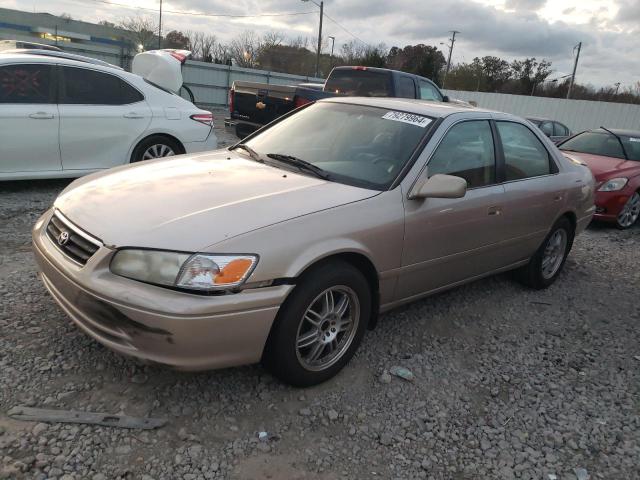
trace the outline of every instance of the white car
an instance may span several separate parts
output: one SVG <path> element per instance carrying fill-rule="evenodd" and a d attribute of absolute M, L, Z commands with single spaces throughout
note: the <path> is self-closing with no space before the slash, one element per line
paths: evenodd
<path fill-rule="evenodd" d="M 40 50 L 24 50 L 0 54 L 0 180 L 76 177 L 100 170 L 137 161 L 217 149 L 217 140 L 213 128 L 213 116 L 174 93 L 182 85 L 181 66 L 188 52 L 170 51 L 145 52 L 134 59 L 133 71 L 143 72 L 141 76 L 100 61 L 65 53 Z"/>

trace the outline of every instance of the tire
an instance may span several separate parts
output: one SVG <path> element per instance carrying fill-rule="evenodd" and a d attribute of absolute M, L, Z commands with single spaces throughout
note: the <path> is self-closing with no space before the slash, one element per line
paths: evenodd
<path fill-rule="evenodd" d="M 369 284 L 361 272 L 346 262 L 333 261 L 315 268 L 302 276 L 301 280 L 280 309 L 265 348 L 262 362 L 271 373 L 285 383 L 298 387 L 306 387 L 322 383 L 337 374 L 348 362 L 354 354 L 362 339 L 371 315 L 372 296 Z M 329 296 L 327 292 L 331 293 L 334 309 L 327 309 Z M 326 315 L 333 310 L 334 315 Z"/>
<path fill-rule="evenodd" d="M 131 163 L 158 158 L 162 158 L 170 156 L 182 154 L 183 150 L 182 146 L 176 141 L 168 137 L 161 135 L 153 135 L 146 138 L 139 143 L 134 150 L 131 159 Z M 158 156 L 153 156 L 154 152 L 156 152 Z"/>
<path fill-rule="evenodd" d="M 522 283 L 534 289 L 543 289 L 549 287 L 557 278 L 562 270 L 572 246 L 575 232 L 572 224 L 566 217 L 562 217 L 554 225 L 540 247 L 530 260 L 528 264 L 516 270 L 516 278 Z M 562 251 L 556 250 L 563 245 Z M 555 247 L 558 241 L 560 242 L 559 247 Z"/>
<path fill-rule="evenodd" d="M 640 217 L 640 192 L 634 192 L 629 198 L 621 211 L 616 218 L 616 226 L 622 230 L 632 227 Z"/>

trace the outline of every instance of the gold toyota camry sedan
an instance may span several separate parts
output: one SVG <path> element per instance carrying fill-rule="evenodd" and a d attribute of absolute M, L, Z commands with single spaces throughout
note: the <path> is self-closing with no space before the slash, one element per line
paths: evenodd
<path fill-rule="evenodd" d="M 526 121 L 507 114 L 422 101 L 370 98 L 328 99 L 300 108 L 225 150 L 140 163 L 86 176 L 71 183 L 33 228 L 33 244 L 43 284 L 77 326 L 110 349 L 145 360 L 188 370 L 212 369 L 262 361 L 281 380 L 297 386 L 309 386 L 331 378 L 348 362 L 380 313 L 436 292 L 500 272 L 515 269 L 520 280 L 537 290 L 551 285 L 559 276 L 574 239 L 589 223 L 594 212 L 594 180 L 588 168 L 563 156 L 549 140 Z"/>

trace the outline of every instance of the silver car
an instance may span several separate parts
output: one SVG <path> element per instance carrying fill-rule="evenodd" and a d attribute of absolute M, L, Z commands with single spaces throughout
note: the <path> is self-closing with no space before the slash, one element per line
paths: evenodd
<path fill-rule="evenodd" d="M 443 290 L 499 272 L 514 270 L 522 281 L 533 288 L 546 288 L 558 278 L 575 236 L 587 226 L 594 212 L 594 181 L 589 169 L 562 156 L 549 139 L 527 122 L 511 115 L 414 100 L 346 98 L 321 101 L 297 110 L 228 149 L 122 167 L 84 177 L 72 183 L 38 221 L 33 230 L 34 249 L 45 287 L 81 330 L 116 351 L 183 370 L 211 369 L 262 361 L 279 379 L 297 386 L 315 385 L 335 375 L 353 356 L 367 329 L 374 326 L 379 313 Z"/>

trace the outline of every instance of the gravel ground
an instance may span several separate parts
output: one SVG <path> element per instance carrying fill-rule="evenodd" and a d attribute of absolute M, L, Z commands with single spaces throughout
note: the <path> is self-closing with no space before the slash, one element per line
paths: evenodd
<path fill-rule="evenodd" d="M 458 288 L 384 315 L 376 330 L 367 334 L 358 354 L 337 378 L 317 387 L 300 391 L 280 384 L 258 366 L 194 374 L 181 373 L 155 366 L 144 366 L 111 352 L 75 329 L 40 284 L 30 250 L 30 227 L 68 181 L 0 183 L 0 478 L 118 479 L 368 479 L 577 479 L 640 479 L 640 311 L 637 306 L 640 283 L 640 226 L 625 232 L 596 225 L 578 238 L 562 275 L 550 289 L 540 292 L 529 291 L 503 275 Z M 89 426 L 19 422 L 5 414 L 15 404 L 168 418 L 165 428 L 148 431 Z M 410 369 L 416 378 L 412 383 L 388 374 L 393 365 Z M 260 431 L 268 432 L 268 439 L 257 438 Z M 232 138 L 220 134 L 222 142 Z"/>

